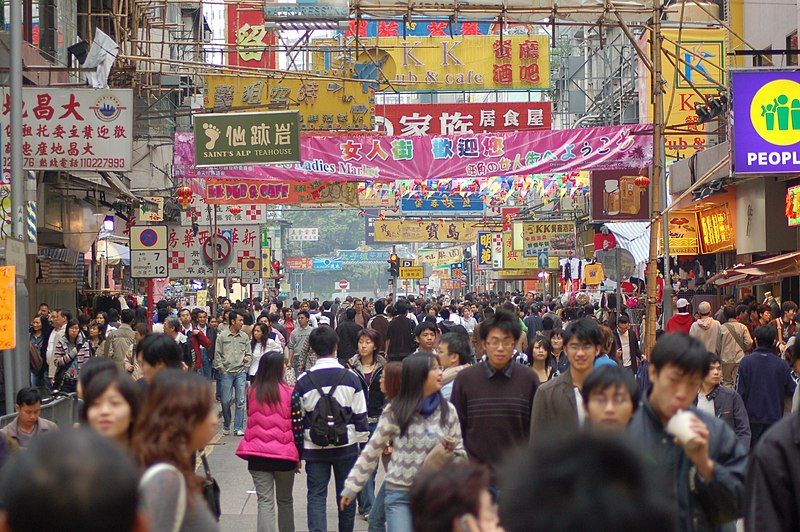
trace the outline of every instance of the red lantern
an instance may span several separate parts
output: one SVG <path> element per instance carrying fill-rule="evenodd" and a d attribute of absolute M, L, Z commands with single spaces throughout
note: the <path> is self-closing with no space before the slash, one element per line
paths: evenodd
<path fill-rule="evenodd" d="M 643 188 L 649 186 L 650 182 L 650 178 L 648 176 L 640 175 L 641 176 L 637 176 L 634 182 L 636 185 Z"/>
<path fill-rule="evenodd" d="M 235 216 L 240 214 L 242 212 L 242 208 L 238 205 L 234 205 L 229 208 L 229 212 Z"/>
<path fill-rule="evenodd" d="M 192 198 L 190 197 L 194 194 L 193 193 L 192 189 L 188 186 L 182 186 L 177 189 L 177 194 L 179 198 L 183 197 L 187 197 Z"/>

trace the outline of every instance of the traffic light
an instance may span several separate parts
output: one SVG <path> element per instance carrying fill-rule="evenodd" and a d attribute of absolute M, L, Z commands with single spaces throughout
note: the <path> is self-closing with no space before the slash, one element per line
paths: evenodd
<path fill-rule="evenodd" d="M 275 280 L 279 280 L 283 277 L 281 271 L 281 266 L 282 268 L 280 261 L 276 260 L 274 260 L 271 264 L 272 267 L 273 277 Z"/>
<path fill-rule="evenodd" d="M 396 253 L 392 253 L 387 261 L 389 263 L 389 267 L 386 271 L 393 277 L 397 277 L 399 274 L 399 258 Z"/>

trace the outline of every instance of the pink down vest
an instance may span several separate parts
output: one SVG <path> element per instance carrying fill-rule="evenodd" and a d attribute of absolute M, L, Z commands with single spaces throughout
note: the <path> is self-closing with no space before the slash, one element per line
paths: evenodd
<path fill-rule="evenodd" d="M 299 461 L 299 456 L 294 439 L 291 416 L 291 399 L 293 388 L 281 383 L 280 388 L 280 404 L 272 405 L 261 404 L 257 401 L 255 391 L 251 388 L 248 394 L 248 416 L 245 434 L 239 445 L 235 454 L 241 458 L 258 457 L 293 461 Z"/>

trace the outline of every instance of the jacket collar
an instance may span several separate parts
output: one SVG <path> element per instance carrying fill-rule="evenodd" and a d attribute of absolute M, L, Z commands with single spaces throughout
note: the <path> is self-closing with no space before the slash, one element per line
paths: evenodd
<path fill-rule="evenodd" d="M 498 370 L 491 365 L 486 359 L 482 363 L 484 364 L 486 375 L 489 379 L 493 377 L 499 373 L 503 374 L 505 377 L 510 379 L 513 371 L 513 366 L 516 362 L 512 357 L 506 366 L 500 370 Z"/>

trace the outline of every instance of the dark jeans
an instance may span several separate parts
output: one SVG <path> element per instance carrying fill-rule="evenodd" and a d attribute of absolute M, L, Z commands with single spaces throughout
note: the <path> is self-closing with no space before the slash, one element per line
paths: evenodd
<path fill-rule="evenodd" d="M 347 460 L 306 462 L 307 486 L 308 491 L 307 506 L 307 516 L 309 532 L 328 532 L 326 514 L 327 494 L 332 468 L 335 481 L 335 491 L 337 495 L 338 527 L 339 532 L 352 532 L 354 528 L 356 505 L 351 503 L 343 512 L 339 507 L 340 494 L 343 490 L 345 481 L 357 458 L 345 459 Z"/>
<path fill-rule="evenodd" d="M 773 424 L 750 422 L 751 434 L 751 450 L 756 446 L 755 445 L 760 438 Z"/>

